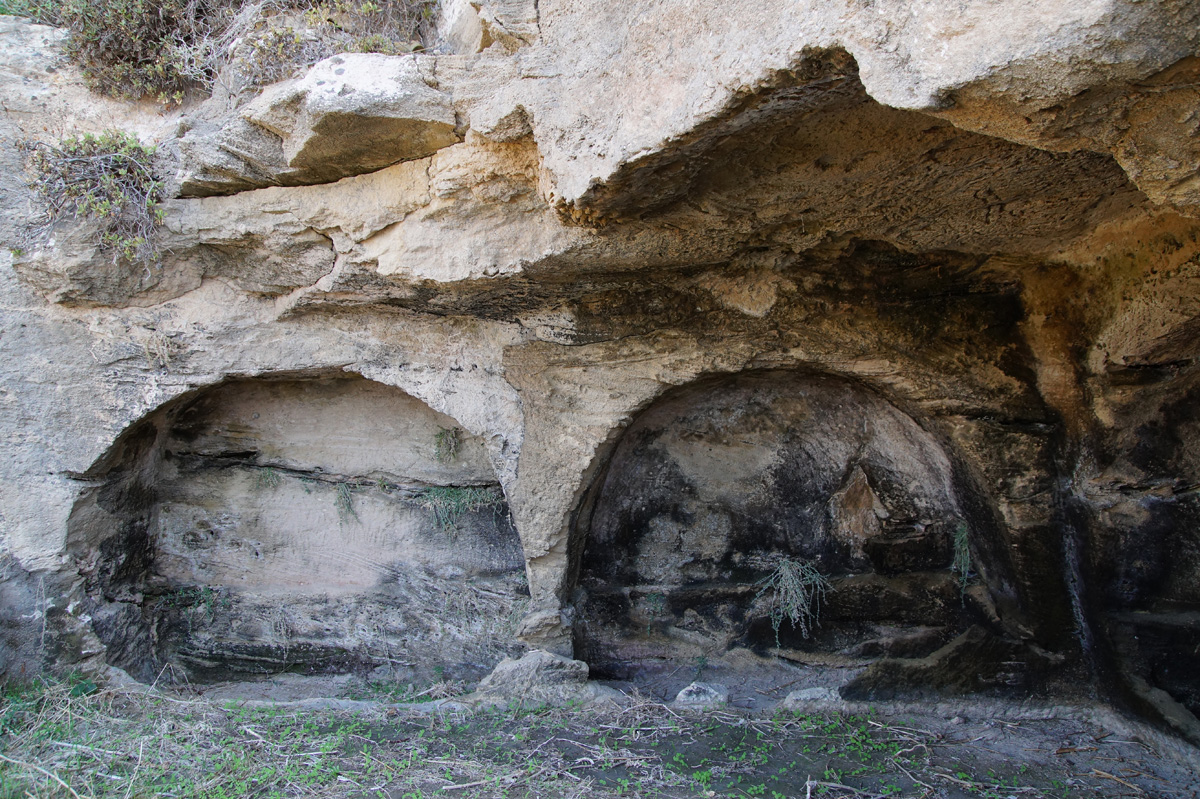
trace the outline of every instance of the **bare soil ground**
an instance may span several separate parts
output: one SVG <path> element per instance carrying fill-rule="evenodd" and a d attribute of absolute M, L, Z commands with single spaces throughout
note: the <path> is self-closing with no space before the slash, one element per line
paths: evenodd
<path fill-rule="evenodd" d="M 445 797 L 880 797 L 962 798 L 1193 797 L 1200 795 L 1200 775 L 1185 763 L 1194 751 L 1158 737 L 1131 733 L 1134 726 L 1082 707 L 1043 711 L 1047 718 L 1018 718 L 1031 709 L 974 703 L 916 709 L 882 705 L 859 713 L 727 708 L 687 712 L 633 690 L 618 707 L 522 707 L 440 711 L 396 699 L 429 699 L 456 686 L 401 689 L 342 678 L 319 681 L 284 676 L 263 683 L 212 688 L 203 695 L 131 688 L 102 688 L 82 679 L 8 690 L 0 700 L 0 797 L 382 797 L 386 799 Z M 343 699 L 314 700 L 319 693 Z"/>

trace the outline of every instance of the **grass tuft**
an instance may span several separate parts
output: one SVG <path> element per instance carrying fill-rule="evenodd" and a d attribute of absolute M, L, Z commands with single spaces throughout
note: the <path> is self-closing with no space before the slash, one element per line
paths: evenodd
<path fill-rule="evenodd" d="M 281 484 L 282 478 L 278 470 L 273 467 L 267 466 L 259 469 L 256 476 L 256 485 L 260 488 L 276 488 Z"/>
<path fill-rule="evenodd" d="M 335 504 L 338 512 L 339 518 L 342 522 L 352 519 L 356 521 L 360 521 L 353 503 L 353 488 L 352 484 L 347 482 L 337 482 Z"/>
<path fill-rule="evenodd" d="M 440 428 L 435 435 L 435 459 L 442 463 L 448 463 L 456 459 L 459 453 L 462 442 L 461 428 L 456 427 L 450 428 Z"/>
<path fill-rule="evenodd" d="M 965 522 L 960 522 L 955 529 L 953 536 L 953 557 L 952 570 L 959 575 L 960 591 L 965 592 L 970 576 L 972 561 L 969 545 L 969 528 Z"/>
<path fill-rule="evenodd" d="M 232 607 L 233 602 L 232 598 L 225 589 L 208 586 L 183 586 L 163 595 L 163 603 L 165 607 L 187 611 L 192 610 L 199 611 L 205 618 L 209 623 L 214 619 L 217 608 L 226 609 Z"/>
<path fill-rule="evenodd" d="M 454 530 L 460 517 L 465 513 L 476 512 L 485 508 L 498 508 L 502 503 L 502 498 L 496 489 L 481 487 L 436 486 L 425 490 L 419 499 L 420 505 L 434 513 L 438 528 L 444 532 L 449 532 Z"/>

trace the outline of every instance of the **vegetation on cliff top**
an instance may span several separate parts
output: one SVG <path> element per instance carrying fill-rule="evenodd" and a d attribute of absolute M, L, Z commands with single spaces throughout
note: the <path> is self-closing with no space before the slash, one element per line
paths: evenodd
<path fill-rule="evenodd" d="M 438 0 L 138 0 L 0 0 L 0 13 L 22 15 L 69 31 L 66 51 L 71 60 L 80 65 L 91 88 L 110 95 L 133 98 L 151 97 L 163 102 L 179 102 L 193 89 L 208 90 L 221 67 L 233 60 L 243 43 L 252 57 L 266 61 L 265 83 L 285 77 L 293 70 L 339 52 L 362 51 L 395 53 L 411 51 L 428 35 Z M 263 25 L 267 17 L 296 14 L 304 31 Z"/>

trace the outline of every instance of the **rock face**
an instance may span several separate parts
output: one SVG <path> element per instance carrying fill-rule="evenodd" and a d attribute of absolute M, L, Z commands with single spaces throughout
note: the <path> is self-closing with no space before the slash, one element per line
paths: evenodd
<path fill-rule="evenodd" d="M 443 43 L 423 55 L 338 57 L 254 97 L 216 98 L 162 118 L 134 105 L 83 103 L 75 69 L 57 56 L 61 33 L 0 19 L 5 142 L 119 125 L 156 141 L 174 196 L 163 205 L 162 262 L 149 267 L 112 258 L 85 223 L 41 221 L 16 147 L 3 147 L 0 228 L 12 254 L 0 267 L 3 434 L 0 666 L 11 677 L 50 665 L 207 679 L 266 671 L 395 669 L 476 678 L 525 645 L 585 661 L 594 675 L 630 678 L 737 651 L 863 671 L 838 684 L 855 697 L 1090 692 L 1148 714 L 1200 741 L 1200 683 L 1190 663 L 1200 631 L 1200 381 L 1200 219 L 1195 71 L 1200 59 L 1200 10 L 1194 2 L 994 3 L 700 3 L 489 0 L 444 4 Z M 781 568 L 824 587 L 807 615 L 779 617 L 801 595 L 780 590 Z"/>
<path fill-rule="evenodd" d="M 293 670 L 312 672 L 399 664 L 401 677 L 437 667 L 452 676 L 477 676 L 494 658 L 514 650 L 513 633 L 527 603 L 520 544 L 481 443 L 416 399 L 370 380 L 339 378 L 233 381 L 174 401 L 131 429 L 88 478 L 94 487 L 81 495 L 68 522 L 68 552 L 82 567 L 81 601 L 110 663 L 150 682 L 168 665 L 194 680 Z M 422 651 L 420 669 L 398 652 Z"/>
<path fill-rule="evenodd" d="M 894 407 L 849 383 L 791 372 L 763 372 L 698 384 L 656 402 L 629 427 L 595 484 L 591 516 L 579 521 L 585 536 L 576 613 L 582 651 L 595 672 L 625 678 L 643 664 L 678 657 L 700 657 L 734 647 L 816 649 L 849 654 L 887 652 L 896 637 L 918 626 L 931 649 L 962 631 L 955 579 L 948 574 L 956 529 L 966 525 L 958 492 L 974 490 L 956 482 L 952 466 L 936 440 Z M 787 560 L 837 577 L 801 618 L 771 624 L 770 609 L 781 588 L 769 582 Z M 976 540 L 993 534 L 979 528 Z"/>
<path fill-rule="evenodd" d="M 375 171 L 399 162 L 423 158 L 460 140 L 450 96 L 427 85 L 415 56 L 403 58 L 354 53 L 334 56 L 315 65 L 302 79 L 273 85 L 234 114 L 181 139 L 185 161 L 179 189 L 184 196 L 201 196 L 275 185 L 292 186 L 332 182 L 343 177 Z"/>

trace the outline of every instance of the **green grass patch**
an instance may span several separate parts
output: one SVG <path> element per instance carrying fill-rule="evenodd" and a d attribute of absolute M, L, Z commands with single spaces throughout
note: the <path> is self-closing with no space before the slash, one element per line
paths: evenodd
<path fill-rule="evenodd" d="M 436 486 L 426 489 L 417 500 L 421 506 L 433 512 L 438 528 L 445 532 L 451 532 L 455 530 L 461 517 L 467 513 L 477 512 L 488 508 L 497 509 L 503 505 L 503 498 L 499 491 L 493 488 L 481 487 Z"/>
<path fill-rule="evenodd" d="M 424 714 L 383 705 L 357 713 L 285 706 L 251 708 L 183 696 L 104 688 L 76 678 L 6 688 L 0 695 L 0 797 L 74 797 L 96 799 L 143 797 L 278 799 L 285 797 L 466 797 L 472 799 L 552 797 L 674 799 L 689 797 L 925 798 L 941 796 L 1036 799 L 1115 796 L 1126 788 L 1109 777 L 1148 786 L 1144 795 L 1168 795 L 1161 788 L 1177 784 L 1183 796 L 1190 778 L 1184 769 L 1156 765 L 1139 745 L 1111 741 L 1082 722 L 1043 721 L 1009 725 L 1000 731 L 982 722 L 937 730 L 872 716 L 779 714 L 764 716 L 728 711 L 686 715 L 637 694 L 622 707 L 607 709 L 528 707 L 518 703 L 489 712 Z M 1053 753 L 1065 734 L 1078 742 L 1069 762 Z M 985 748 L 978 744 L 981 733 L 991 730 Z"/>

